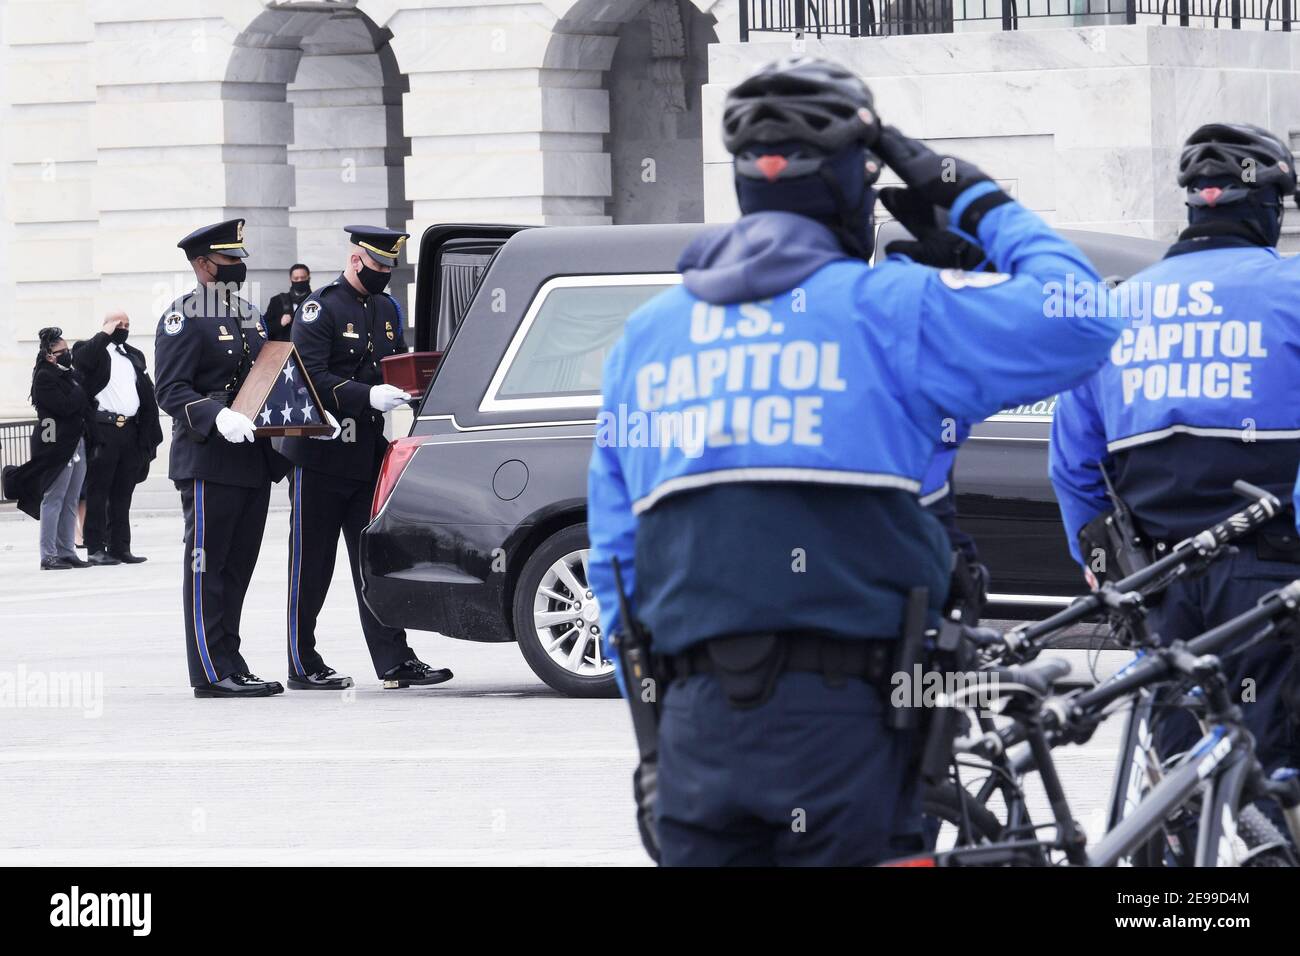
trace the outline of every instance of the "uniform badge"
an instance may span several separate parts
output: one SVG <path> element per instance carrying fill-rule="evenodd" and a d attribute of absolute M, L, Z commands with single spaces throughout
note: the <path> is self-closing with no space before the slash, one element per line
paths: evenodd
<path fill-rule="evenodd" d="M 952 269 L 942 269 L 939 275 L 942 282 L 951 289 L 958 290 L 965 288 L 985 288 L 997 285 L 1009 280 L 1012 276 L 1004 273 L 974 272 Z"/>
<path fill-rule="evenodd" d="M 322 309 L 318 301 L 309 301 L 302 306 L 302 321 L 309 324 L 317 320 Z"/>
<path fill-rule="evenodd" d="M 219 330 L 218 341 L 230 341 L 235 337 L 230 333 L 225 325 L 220 325 Z"/>
<path fill-rule="evenodd" d="M 181 312 L 172 312 L 165 317 L 163 321 L 163 329 L 166 335 L 177 335 L 183 330 L 184 317 Z"/>
<path fill-rule="evenodd" d="M 355 332 L 353 323 L 347 323 L 345 330 L 340 334 L 344 337 L 352 338 L 356 339 L 359 338 L 359 334 Z"/>
<path fill-rule="evenodd" d="M 395 337 L 391 321 L 386 321 L 385 326 L 387 339 L 390 341 L 394 341 Z"/>

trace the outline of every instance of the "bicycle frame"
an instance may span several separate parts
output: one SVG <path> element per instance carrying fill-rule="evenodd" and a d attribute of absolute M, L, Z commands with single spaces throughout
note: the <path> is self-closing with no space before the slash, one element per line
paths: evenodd
<path fill-rule="evenodd" d="M 1138 847 L 1160 831 L 1166 818 L 1198 792 L 1202 792 L 1201 817 L 1193 865 L 1200 867 L 1236 864 L 1236 809 L 1249 772 L 1253 746 L 1239 727 L 1216 724 L 1115 828 L 1106 833 L 1087 854 L 1087 866 L 1113 866 L 1130 856 Z"/>

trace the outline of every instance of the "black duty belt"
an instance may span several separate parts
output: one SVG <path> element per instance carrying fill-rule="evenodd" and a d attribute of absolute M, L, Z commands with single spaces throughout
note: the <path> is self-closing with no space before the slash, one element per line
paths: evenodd
<path fill-rule="evenodd" d="M 743 635 L 719 639 L 728 643 L 740 642 L 748 638 L 760 641 L 764 638 L 774 638 L 781 644 L 783 659 L 779 671 L 816 673 L 825 676 L 833 685 L 847 678 L 855 678 L 877 685 L 887 680 L 891 674 L 894 655 L 898 646 L 898 639 L 839 639 L 809 632 L 785 631 L 768 634 Z M 705 641 L 690 648 L 678 655 L 666 657 L 665 664 L 669 678 L 684 678 L 698 674 L 715 674 L 720 670 L 709 647 L 716 641 Z"/>
<path fill-rule="evenodd" d="M 95 421 L 98 423 L 110 424 L 120 428 L 135 421 L 135 416 L 127 416 L 118 414 L 104 410 L 96 410 L 95 415 Z"/>
<path fill-rule="evenodd" d="M 1261 560 L 1300 564 L 1300 537 L 1295 528 L 1294 509 L 1284 508 L 1281 517 L 1232 542 L 1234 548 L 1253 549 Z M 1157 541 L 1151 544 L 1150 550 L 1156 560 L 1168 554 L 1177 542 Z"/>

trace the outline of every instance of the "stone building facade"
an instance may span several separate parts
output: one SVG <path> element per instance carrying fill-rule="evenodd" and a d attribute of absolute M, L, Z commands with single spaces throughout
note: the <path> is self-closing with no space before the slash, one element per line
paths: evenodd
<path fill-rule="evenodd" d="M 37 329 L 58 324 L 73 338 L 89 335 L 109 308 L 126 308 L 147 348 L 160 309 L 194 281 L 174 242 L 197 225 L 242 215 L 249 223 L 251 297 L 262 305 L 283 286 L 288 265 L 302 259 L 326 282 L 343 263 L 345 222 L 380 222 L 418 234 L 434 223 L 464 221 L 564 224 L 725 220 L 736 214 L 730 167 L 718 130 L 725 89 L 759 63 L 789 52 L 819 52 L 839 59 L 869 78 L 883 116 L 907 131 L 979 163 L 1023 201 L 1059 225 L 1171 238 L 1182 220 L 1181 197 L 1171 184 L 1179 143 L 1196 124 L 1221 117 L 1259 123 L 1285 136 L 1300 130 L 1300 33 L 1159 26 L 1070 26 L 1070 18 L 1004 34 L 991 23 L 955 23 L 953 33 L 826 39 L 766 34 L 739 41 L 742 0 L 0 0 L 0 159 L 5 183 L 0 221 L 0 419 L 29 416 L 26 394 Z M 412 275 L 409 265 L 394 286 L 404 298 Z M 1292 209 L 1284 245 L 1298 242 Z"/>
<path fill-rule="evenodd" d="M 194 282 L 174 243 L 196 225 L 241 215 L 248 220 L 251 295 L 261 306 L 284 285 L 288 265 L 305 260 L 320 282 L 336 274 L 345 253 L 344 223 L 376 221 L 417 233 L 437 221 L 479 221 L 562 224 L 700 219 L 703 213 L 700 91 L 710 42 L 737 34 L 730 0 L 0 0 L 0 137 L 5 183 L 0 229 L 0 418 L 30 415 L 26 394 L 37 329 L 58 324 L 73 338 L 91 334 L 108 308 L 127 308 L 139 339 L 149 340 L 161 307 Z M 394 287 L 404 297 L 410 268 Z"/>

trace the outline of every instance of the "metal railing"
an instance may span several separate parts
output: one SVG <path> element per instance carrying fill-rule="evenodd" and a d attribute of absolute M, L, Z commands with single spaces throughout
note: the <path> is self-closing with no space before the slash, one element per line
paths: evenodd
<path fill-rule="evenodd" d="M 816 36 L 843 36 L 856 37 L 956 32 L 957 24 L 972 24 L 971 29 L 1018 29 L 1023 21 L 1055 19 L 1063 26 L 1134 23 L 1241 29 L 1246 28 L 1291 31 L 1295 13 L 1295 0 L 742 0 L 740 7 L 740 39 L 747 42 L 754 33 L 801 33 Z"/>
<path fill-rule="evenodd" d="M 0 421 L 0 468 L 11 465 L 22 465 L 30 459 L 31 438 L 32 432 L 38 421 L 34 420 Z"/>

